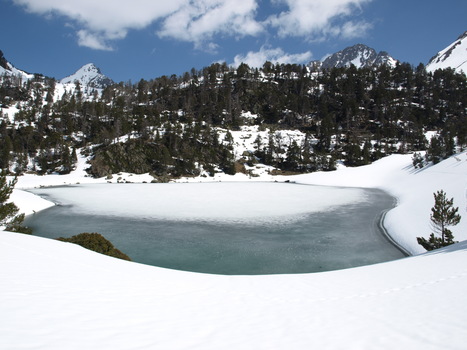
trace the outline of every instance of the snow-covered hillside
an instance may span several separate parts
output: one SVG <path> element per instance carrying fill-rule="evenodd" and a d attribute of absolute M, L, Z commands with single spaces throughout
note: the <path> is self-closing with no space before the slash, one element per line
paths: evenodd
<path fill-rule="evenodd" d="M 15 76 L 19 77 L 24 80 L 32 79 L 35 76 L 32 74 L 30 74 L 18 69 L 11 64 L 12 63 L 8 62 L 4 56 L 2 51 L 0 49 L 0 76 L 5 75 Z"/>
<path fill-rule="evenodd" d="M 438 69 L 453 68 L 457 72 L 463 72 L 467 75 L 467 30 L 454 42 L 434 56 L 429 62 L 426 67 L 427 71 L 433 72 Z"/>
<path fill-rule="evenodd" d="M 88 348 L 111 349 L 282 349 L 286 348 L 301 349 L 464 349 L 466 336 L 467 305 L 464 301 L 467 290 L 467 243 L 463 242 L 438 251 L 387 263 L 326 273 L 289 275 L 225 276 L 200 274 L 169 270 L 122 261 L 91 252 L 74 245 L 32 236 L 2 232 L 0 238 L 0 280 L 4 281 L 0 290 L 0 349 L 79 349 Z M 432 191 L 443 188 L 459 207 L 463 220 L 454 234 L 457 239 L 466 239 L 466 191 L 467 156 L 465 152 L 431 167 L 415 171 L 409 155 L 392 155 L 365 167 L 340 169 L 331 173 L 319 173 L 276 179 L 327 185 L 374 187 L 384 188 L 398 198 L 398 207 L 387 215 L 385 223 L 389 230 L 412 241 L 413 235 L 428 235 L 429 208 L 433 205 Z M 89 179 L 76 172 L 66 176 L 31 176 L 20 179 L 19 186 L 72 182 Z M 32 208 L 41 201 L 31 197 L 17 203 L 23 208 Z M 15 190 L 15 200 L 23 198 L 24 192 Z M 238 175 L 222 179 L 248 180 Z"/>

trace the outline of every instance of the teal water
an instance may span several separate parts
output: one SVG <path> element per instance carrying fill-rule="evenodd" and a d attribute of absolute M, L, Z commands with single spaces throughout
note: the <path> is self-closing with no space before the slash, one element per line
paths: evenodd
<path fill-rule="evenodd" d="M 119 249 L 131 257 L 133 261 L 150 265 L 173 269 L 216 274 L 239 275 L 303 273 L 327 271 L 372 264 L 401 258 L 406 256 L 386 238 L 379 226 L 379 221 L 383 212 L 393 207 L 394 199 L 380 190 L 366 190 L 365 201 L 335 207 L 325 212 L 315 212 L 304 215 L 298 220 L 285 220 L 283 224 L 260 222 L 237 223 L 216 221 L 195 221 L 147 219 L 86 213 L 82 214 L 73 210 L 64 203 L 27 217 L 25 224 L 33 228 L 35 235 L 49 238 L 68 237 L 83 232 L 97 232 L 105 236 Z M 61 189 L 54 188 L 49 190 L 41 190 L 42 195 L 53 196 L 53 192 Z"/>

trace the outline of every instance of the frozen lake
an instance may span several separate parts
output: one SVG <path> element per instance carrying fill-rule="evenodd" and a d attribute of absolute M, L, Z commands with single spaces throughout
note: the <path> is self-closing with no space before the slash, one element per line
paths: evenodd
<path fill-rule="evenodd" d="M 201 184 L 117 184 L 83 185 L 35 189 L 31 192 L 50 199 L 59 205 L 27 217 L 26 224 L 34 229 L 34 235 L 51 238 L 62 236 L 68 237 L 83 232 L 99 232 L 136 262 L 175 269 L 218 274 L 248 274 L 301 273 L 333 270 L 371 264 L 405 257 L 382 233 L 378 225 L 382 213 L 393 206 L 394 199 L 382 191 L 353 188 L 343 188 L 276 183 L 205 183 Z"/>

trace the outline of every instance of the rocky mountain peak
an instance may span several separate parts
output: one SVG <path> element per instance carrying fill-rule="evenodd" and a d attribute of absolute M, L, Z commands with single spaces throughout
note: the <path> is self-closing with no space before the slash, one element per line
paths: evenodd
<path fill-rule="evenodd" d="M 110 78 L 101 73 L 100 69 L 93 64 L 94 63 L 90 63 L 83 66 L 75 72 L 75 73 L 60 80 L 60 83 L 65 84 L 72 84 L 78 81 L 81 86 L 85 87 L 98 89 L 102 89 L 114 83 Z"/>
<path fill-rule="evenodd" d="M 348 67 L 353 64 L 356 68 L 361 68 L 381 65 L 384 64 L 394 67 L 397 61 L 386 52 L 382 51 L 378 53 L 372 48 L 362 44 L 357 44 L 353 46 L 348 47 L 343 50 L 329 56 L 322 61 L 322 68 L 324 69 L 344 67 Z"/>

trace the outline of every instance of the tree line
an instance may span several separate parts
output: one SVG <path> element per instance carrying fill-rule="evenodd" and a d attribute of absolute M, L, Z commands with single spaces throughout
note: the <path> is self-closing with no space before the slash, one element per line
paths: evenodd
<path fill-rule="evenodd" d="M 306 65 L 266 63 L 260 68 L 251 68 L 243 63 L 236 69 L 217 63 L 199 70 L 194 69 L 179 76 L 164 76 L 135 83 L 119 83 L 108 86 L 101 92 L 84 93 L 84 88 L 79 85 L 57 97 L 56 80 L 38 75 L 24 83 L 19 77 L 5 76 L 0 78 L 0 104 L 4 107 L 17 107 L 16 115 L 0 118 L 0 167 L 19 174 L 26 171 L 67 173 L 72 170 L 77 158 L 77 149 L 83 149 L 93 156 L 89 172 L 94 176 L 102 176 L 120 171 L 151 172 L 160 179 L 189 175 L 198 175 L 201 169 L 231 173 L 242 170 L 242 163 L 261 162 L 286 171 L 303 172 L 333 169 L 339 160 L 350 166 L 367 164 L 388 154 L 427 151 L 427 160 L 435 162 L 454 153 L 456 147 L 465 147 L 467 140 L 467 125 L 465 121 L 467 102 L 466 77 L 449 69 L 427 73 L 422 64 L 415 68 L 402 62 L 394 68 L 383 66 L 358 69 L 354 66 L 317 71 Z M 238 130 L 245 125 L 256 125 L 270 132 L 269 142 L 257 143 L 255 151 L 235 160 L 232 141 L 228 136 L 220 138 L 220 130 Z M 274 130 L 297 129 L 307 136 L 301 141 L 294 140 L 287 145 L 274 141 Z M 427 141 L 424 134 L 429 130 L 436 131 L 436 136 Z M 251 112 L 256 118 L 244 118 L 244 112 Z"/>

